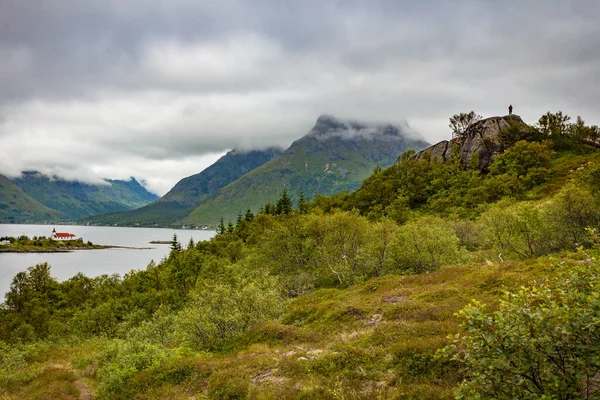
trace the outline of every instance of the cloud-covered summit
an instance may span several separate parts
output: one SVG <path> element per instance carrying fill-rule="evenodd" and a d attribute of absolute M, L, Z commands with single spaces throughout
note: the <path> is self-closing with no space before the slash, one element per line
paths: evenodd
<path fill-rule="evenodd" d="M 220 1 L 68 0 L 0 0 L 0 173 L 15 174 L 22 170 L 35 170 L 92 181 L 99 177 L 147 179 L 149 188 L 162 195 L 180 178 L 200 171 L 229 149 L 287 145 L 310 129 L 315 117 L 325 111 L 362 120 L 395 121 L 405 119 L 431 143 L 449 136 L 446 119 L 452 114 L 473 109 L 483 116 L 503 114 L 509 103 L 529 123 L 549 109 L 582 116 L 590 123 L 599 124 L 600 93 L 594 85 L 600 70 L 600 3 L 590 1 L 550 2 L 543 0 L 515 2 L 356 0 L 311 0 L 292 2 L 225 0 Z"/>
<path fill-rule="evenodd" d="M 342 119 L 328 114 L 324 114 L 319 117 L 310 132 L 308 136 L 313 136 L 320 140 L 326 140 L 332 137 L 340 138 L 345 140 L 362 139 L 371 139 L 376 136 L 381 140 L 400 140 L 409 139 L 425 141 L 424 137 L 412 130 L 406 121 L 402 121 L 399 123 L 362 121 L 351 119 Z"/>

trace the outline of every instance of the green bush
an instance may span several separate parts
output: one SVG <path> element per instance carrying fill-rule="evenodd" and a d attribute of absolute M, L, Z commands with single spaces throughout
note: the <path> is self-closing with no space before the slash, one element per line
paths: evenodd
<path fill-rule="evenodd" d="M 580 267 L 547 284 L 531 288 L 524 288 L 514 293 L 507 293 L 501 301 L 498 311 L 490 312 L 485 305 L 475 302 L 461 311 L 463 334 L 454 336 L 454 344 L 445 349 L 446 354 L 452 354 L 452 359 L 463 363 L 467 376 L 458 390 L 458 398 L 547 399 L 598 398 L 600 391 L 598 380 L 600 372 L 600 294 L 598 290 L 600 283 L 600 268 L 595 265 L 586 268 Z"/>
<path fill-rule="evenodd" d="M 159 345 L 170 348 L 176 344 L 175 323 L 176 314 L 167 306 L 161 305 L 157 311 L 153 315 L 151 319 L 142 322 L 136 327 L 128 331 L 127 336 L 130 340 L 139 341 L 143 341 Z"/>
<path fill-rule="evenodd" d="M 43 351 L 47 348 L 45 344 L 41 342 L 25 345 L 10 345 L 4 342 L 0 341 L 0 387 L 17 388 L 23 384 L 33 379 L 36 374 L 36 369 L 31 367 L 31 364 L 39 360 Z"/>
<path fill-rule="evenodd" d="M 514 256 L 525 258 L 549 253 L 553 248 L 551 241 L 551 233 L 545 218 L 544 211 L 537 203 L 514 203 L 507 199 L 491 207 L 481 216 L 480 221 L 484 228 L 484 232 L 488 246 L 498 252 L 500 258 Z"/>
<path fill-rule="evenodd" d="M 479 221 L 483 227 L 487 245 L 502 255 L 525 258 L 538 256 L 561 250 L 573 250 L 587 240 L 588 235 L 586 229 L 596 227 L 600 221 L 600 213 L 597 206 L 597 202 L 588 190 L 571 185 L 567 185 L 558 194 L 548 201 L 544 202 L 526 202 L 516 203 L 508 199 L 498 202 L 481 215 Z"/>
<path fill-rule="evenodd" d="M 442 266 L 462 262 L 467 253 L 460 247 L 459 240 L 450 224 L 446 221 L 438 217 L 427 216 L 411 221 L 400 227 L 392 251 L 392 257 L 395 263 L 394 271 L 402 273 L 410 273 L 414 274 L 434 271 Z"/>
<path fill-rule="evenodd" d="M 555 237 L 561 248 L 573 250 L 587 238 L 586 228 L 591 227 L 597 227 L 600 220 L 600 212 L 598 208 L 598 203 L 587 189 L 576 186 L 571 184 L 564 187 L 560 191 L 547 206 L 547 218 L 552 227 Z"/>
<path fill-rule="evenodd" d="M 211 282 L 205 281 L 193 292 L 191 302 L 178 314 L 175 324 L 179 339 L 200 349 L 214 349 L 218 348 L 228 341 L 239 336 L 251 326 L 278 316 L 283 304 L 274 279 L 264 276 L 262 280 L 244 279 L 236 277 L 229 282 L 223 281 Z"/>
<path fill-rule="evenodd" d="M 92 307 L 78 311 L 73 316 L 73 325 L 76 331 L 85 337 L 98 336 L 112 338 L 116 336 L 118 330 L 118 326 L 122 318 L 121 306 L 114 300 L 108 300 L 95 307 Z"/>
<path fill-rule="evenodd" d="M 147 390 L 147 384 L 133 379 L 138 372 L 160 368 L 162 362 L 174 356 L 169 350 L 146 342 L 134 340 L 112 340 L 104 350 L 96 359 L 98 364 L 97 377 L 99 381 L 96 394 L 99 399 L 128 399 L 141 392 Z"/>

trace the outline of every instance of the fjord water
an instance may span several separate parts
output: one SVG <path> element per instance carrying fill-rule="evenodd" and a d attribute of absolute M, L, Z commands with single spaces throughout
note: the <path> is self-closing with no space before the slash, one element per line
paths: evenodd
<path fill-rule="evenodd" d="M 156 228 L 139 228 L 57 225 L 34 225 L 0 224 L 0 236 L 44 236 L 49 237 L 54 227 L 57 232 L 68 232 L 95 244 L 134 247 L 143 249 L 112 249 L 82 250 L 65 253 L 0 253 L 0 302 L 4 301 L 4 295 L 9 289 L 13 278 L 18 272 L 26 270 L 30 266 L 40 263 L 47 262 L 51 265 L 51 275 L 60 280 L 65 280 L 80 272 L 90 277 L 116 273 L 122 276 L 132 270 L 145 269 L 152 259 L 158 263 L 162 258 L 168 255 L 170 248 L 168 244 L 150 244 L 149 241 L 170 241 L 175 233 L 184 248 L 192 238 L 195 242 L 207 240 L 214 236 L 215 231 L 193 230 L 179 230 Z"/>

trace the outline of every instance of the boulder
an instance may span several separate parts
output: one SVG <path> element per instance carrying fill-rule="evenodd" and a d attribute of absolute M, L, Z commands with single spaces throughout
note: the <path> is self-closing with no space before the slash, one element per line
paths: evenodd
<path fill-rule="evenodd" d="M 503 129 L 509 126 L 509 121 L 514 121 L 518 123 L 525 124 L 519 116 L 514 115 L 499 116 L 483 119 L 470 126 L 462 137 L 453 139 L 449 141 L 445 140 L 427 148 L 416 154 L 414 157 L 421 160 L 428 158 L 432 160 L 437 159 L 442 162 L 449 161 L 455 151 L 464 165 L 469 165 L 474 155 L 477 154 L 479 158 L 478 167 L 481 171 L 486 171 L 492 163 L 496 155 L 500 154 L 505 149 L 500 141 L 500 134 Z"/>

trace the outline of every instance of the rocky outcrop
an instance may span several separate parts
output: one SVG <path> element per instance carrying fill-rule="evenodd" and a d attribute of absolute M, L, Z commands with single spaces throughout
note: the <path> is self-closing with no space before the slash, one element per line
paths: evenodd
<path fill-rule="evenodd" d="M 526 125 L 518 115 L 508 115 L 487 118 L 479 121 L 469 127 L 461 138 L 456 138 L 449 141 L 442 141 L 416 154 L 414 158 L 422 160 L 425 159 L 438 160 L 444 162 L 449 161 L 453 155 L 458 156 L 465 165 L 469 165 L 474 157 L 478 157 L 478 168 L 481 170 L 487 170 L 492 163 L 496 155 L 501 153 L 504 149 L 500 141 L 500 134 L 503 129 L 509 126 L 510 121 Z"/>

